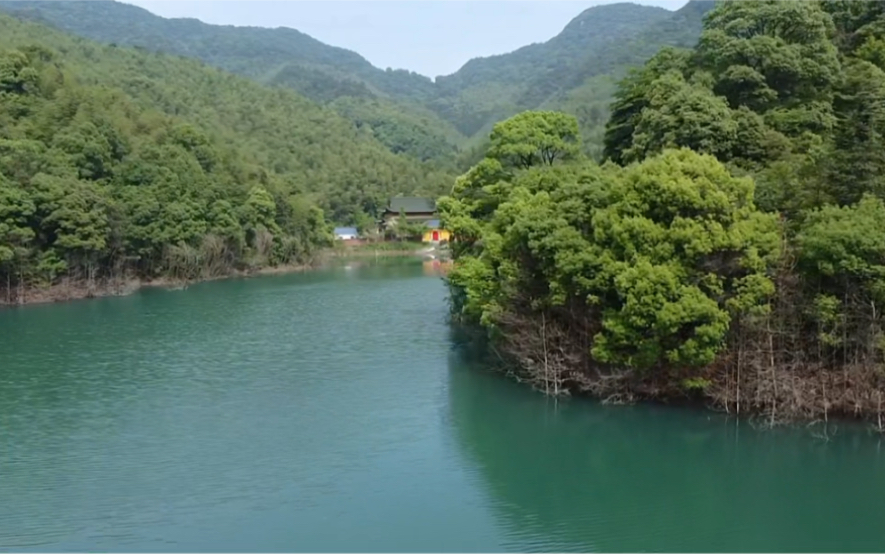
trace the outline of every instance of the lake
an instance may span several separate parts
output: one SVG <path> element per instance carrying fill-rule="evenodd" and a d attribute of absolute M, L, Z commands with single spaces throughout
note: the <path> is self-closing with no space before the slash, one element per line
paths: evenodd
<path fill-rule="evenodd" d="M 885 551 L 885 453 L 880 439 L 861 426 L 840 425 L 827 442 L 802 427 L 763 431 L 710 412 L 657 406 L 605 406 L 583 399 L 553 401 L 480 366 L 456 347 L 446 322 L 446 290 L 440 278 L 416 260 L 393 260 L 327 268 L 309 273 L 201 283 L 180 291 L 146 289 L 132 296 L 0 310 L 0 550 L 29 551 L 225 552 L 324 551 L 522 551 Z"/>

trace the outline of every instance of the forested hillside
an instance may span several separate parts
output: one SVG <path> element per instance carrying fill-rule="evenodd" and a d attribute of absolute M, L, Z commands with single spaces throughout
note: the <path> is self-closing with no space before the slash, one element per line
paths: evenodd
<path fill-rule="evenodd" d="M 439 200 L 443 223 L 459 237 L 453 248 L 455 267 L 450 275 L 454 313 L 460 321 L 485 332 L 498 353 L 521 368 L 521 375 L 549 393 L 589 392 L 617 402 L 638 398 L 695 398 L 732 413 L 755 413 L 771 424 L 797 418 L 826 421 L 832 415 L 866 416 L 885 432 L 885 105 L 885 2 L 747 0 L 721 3 L 709 13 L 696 48 L 666 48 L 617 86 L 616 100 L 605 132 L 605 164 L 599 166 L 583 157 L 577 120 L 558 112 L 525 112 L 495 126 L 486 156 L 458 180 L 451 195 Z"/>
<path fill-rule="evenodd" d="M 438 98 L 433 101 L 434 109 L 456 125 L 461 132 L 468 136 L 472 136 L 494 122 L 522 110 L 535 108 L 571 81 L 580 63 L 609 43 L 629 40 L 651 24 L 670 17 L 671 13 L 664 9 L 625 3 L 593 7 L 580 14 L 568 24 L 560 34 L 544 43 L 529 45 L 507 54 L 470 60 L 454 74 L 436 79 Z"/>
<path fill-rule="evenodd" d="M 366 130 L 288 90 L 268 88 L 188 59 L 98 44 L 3 15 L 0 19 L 0 296 L 5 301 L 20 300 L 34 287 L 66 280 L 94 287 L 110 278 L 171 276 L 192 277 L 221 274 L 234 269 L 303 262 L 329 238 L 326 220 L 368 224 L 390 196 L 400 193 L 438 195 L 450 188 L 451 176 L 389 151 Z"/>
<path fill-rule="evenodd" d="M 693 48 L 701 33 L 703 16 L 713 8 L 714 2 L 693 0 L 668 17 L 655 21 L 629 40 L 612 41 L 591 52 L 578 63 L 571 66 L 568 71 L 561 71 L 550 80 L 559 84 L 560 90 L 549 97 L 537 107 L 541 109 L 562 111 L 574 115 L 578 120 L 585 152 L 595 159 L 600 159 L 602 153 L 604 128 L 610 114 L 609 109 L 618 82 L 631 69 L 642 65 L 660 49 L 667 46 L 685 48 Z"/>
<path fill-rule="evenodd" d="M 434 88 L 431 79 L 406 71 L 386 71 L 376 68 L 356 53 L 322 43 L 296 30 L 285 28 L 273 29 L 208 25 L 194 19 L 164 19 L 138 7 L 119 2 L 72 0 L 46 2 L 13 0 L 0 2 L 0 9 L 17 16 L 52 25 L 60 29 L 109 44 L 127 45 L 194 58 L 225 70 L 245 76 L 263 84 L 286 86 L 319 103 L 330 103 L 339 98 L 347 98 L 342 113 L 346 116 L 358 111 L 357 122 L 376 132 L 376 136 L 395 152 L 406 152 L 420 159 L 433 159 L 441 163 L 450 163 L 457 147 L 464 139 L 454 127 L 423 106 L 422 100 L 432 97 Z"/>
<path fill-rule="evenodd" d="M 113 1 L 65 1 L 61 2 L 0 1 L 0 9 L 106 43 L 125 44 L 192 57 L 263 83 L 288 87 L 327 105 L 371 132 L 391 150 L 448 167 L 456 163 L 456 146 L 475 145 L 487 136 L 493 124 L 522 110 L 540 108 L 562 109 L 579 117 L 588 153 L 601 153 L 601 135 L 614 83 L 630 66 L 642 64 L 663 45 L 692 47 L 699 34 L 702 14 L 712 6 L 712 1 L 694 1 L 675 13 L 659 8 L 626 3 L 595 6 L 576 16 L 557 36 L 544 43 L 530 45 L 508 54 L 471 60 L 456 73 L 433 80 L 404 70 L 380 70 L 354 52 L 326 45 L 296 30 L 214 26 L 191 19 L 164 19 L 134 6 Z"/>

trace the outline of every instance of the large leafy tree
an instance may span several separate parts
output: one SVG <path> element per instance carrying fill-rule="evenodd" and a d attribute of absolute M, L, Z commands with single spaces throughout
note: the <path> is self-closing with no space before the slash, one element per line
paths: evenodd
<path fill-rule="evenodd" d="M 495 125 L 490 136 L 491 143 L 488 156 L 499 161 L 506 167 L 526 168 L 541 164 L 551 165 L 559 161 L 566 161 L 578 155 L 581 149 L 577 120 L 572 116 L 564 113 L 551 111 L 526 111 Z"/>
<path fill-rule="evenodd" d="M 733 316 L 764 305 L 774 289 L 766 271 L 777 256 L 779 236 L 775 217 L 757 211 L 753 201 L 753 183 L 749 179 L 735 178 L 713 158 L 682 150 L 670 151 L 628 169 L 611 190 L 608 204 L 593 215 L 594 241 L 599 247 L 599 256 L 608 262 L 593 278 L 601 285 L 592 293 L 602 307 L 603 331 L 597 336 L 593 351 L 597 359 L 640 367 L 652 367 L 665 361 L 689 365 L 702 365 L 712 361 L 723 344 Z"/>
<path fill-rule="evenodd" d="M 441 200 L 446 225 L 452 227 L 460 243 L 466 234 L 469 248 L 455 249 L 457 264 L 450 277 L 459 314 L 469 320 L 505 332 L 516 312 L 528 317 L 565 309 L 573 317 L 591 317 L 597 330 L 588 338 L 596 363 L 624 365 L 642 370 L 677 365 L 702 365 L 710 362 L 724 345 L 732 318 L 764 307 L 774 287 L 766 272 L 779 253 L 779 235 L 776 217 L 761 213 L 754 205 L 754 187 L 751 179 L 734 177 L 713 156 L 703 156 L 686 149 L 665 151 L 625 170 L 578 162 L 556 167 L 540 165 L 505 172 L 493 153 L 462 178 L 451 197 Z"/>
<path fill-rule="evenodd" d="M 619 164 L 627 163 L 625 152 L 631 145 L 636 127 L 641 120 L 645 108 L 649 106 L 649 91 L 657 79 L 668 73 L 675 71 L 681 74 L 687 66 L 690 51 L 671 48 L 664 48 L 654 56 L 641 68 L 634 69 L 620 83 L 611 107 L 611 115 L 605 127 L 604 148 L 603 157 Z"/>

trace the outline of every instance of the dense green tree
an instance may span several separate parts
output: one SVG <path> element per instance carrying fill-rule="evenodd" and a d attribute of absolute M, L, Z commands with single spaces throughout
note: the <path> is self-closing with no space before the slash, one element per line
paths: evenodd
<path fill-rule="evenodd" d="M 160 99 L 132 96 L 110 84 L 84 84 L 58 53 L 40 46 L 1 51 L 6 87 L 0 94 L 0 118 L 4 123 L 0 137 L 0 286 L 4 302 L 24 301 L 32 288 L 59 282 L 82 283 L 90 292 L 107 280 L 164 275 L 188 278 L 224 273 L 245 266 L 307 262 L 316 250 L 330 241 L 323 212 L 297 182 L 297 176 L 262 168 L 258 150 L 245 139 L 239 153 L 225 142 L 236 137 L 234 128 L 214 137 L 206 128 L 225 128 L 222 122 L 162 113 L 170 107 Z M 17 31 L 11 20 L 3 18 L 0 22 Z"/>
<path fill-rule="evenodd" d="M 614 95 L 614 100 L 611 107 L 611 116 L 606 124 L 603 156 L 620 164 L 626 163 L 625 152 L 631 145 L 633 135 L 642 115 L 649 102 L 648 98 L 649 90 L 656 80 L 665 74 L 675 70 L 681 73 L 687 65 L 689 52 L 672 48 L 665 48 L 652 57 L 642 68 L 633 70 L 623 79 Z"/>
<path fill-rule="evenodd" d="M 109 153 L 119 159 L 126 154 L 127 145 L 113 135 L 115 127 L 108 120 L 125 119 L 127 110 L 149 111 L 144 120 L 164 115 L 179 119 L 179 123 L 161 143 L 178 146 L 193 154 L 205 172 L 233 157 L 238 158 L 238 179 L 266 179 L 261 173 L 283 175 L 286 186 L 311 194 L 330 219 L 342 224 L 351 223 L 356 212 L 367 210 L 374 217 L 389 197 L 399 193 L 434 196 L 449 189 L 455 173 L 446 159 L 454 152 L 451 148 L 441 158 L 434 153 L 447 139 L 449 130 L 432 123 L 432 114 L 426 110 L 417 115 L 399 112 L 385 101 L 347 103 L 342 100 L 343 111 L 351 108 L 365 125 L 356 126 L 327 108 L 323 108 L 290 91 L 267 88 L 185 59 L 122 48 L 103 47 L 70 37 L 41 26 L 23 23 L 4 16 L 0 20 L 0 46 L 23 53 L 33 51 L 36 60 L 42 60 L 37 81 L 48 95 L 57 89 L 58 99 L 29 120 L 36 137 L 47 143 L 60 123 L 78 117 L 83 126 L 67 132 L 68 140 L 58 145 L 69 150 L 81 139 L 98 140 L 88 124 L 95 125 L 107 145 L 97 142 L 82 153 L 84 172 L 93 171 L 86 164 L 101 162 Z M 435 129 L 431 134 L 415 131 L 405 123 L 412 118 Z M 64 86 L 65 82 L 92 86 L 88 99 L 77 97 L 76 87 Z M 137 132 L 159 132 L 159 121 L 144 122 Z M 210 137 L 217 150 L 214 158 L 206 158 L 205 137 Z M 13 103 L 8 100 L 3 117 L 11 117 Z M 120 112 L 120 117 L 110 115 L 108 106 Z M 428 162 L 416 162 L 413 157 L 427 158 Z M 16 109 L 27 109 L 20 99 Z M 388 149 L 403 152 L 394 156 Z M 134 131 L 124 130 L 122 138 Z"/>
<path fill-rule="evenodd" d="M 872 193 L 885 200 L 885 71 L 866 61 L 853 59 L 846 64 L 843 82 L 836 92 L 834 107 L 838 120 L 833 139 L 832 160 L 826 173 L 831 185 L 833 199 L 842 204 L 857 202 L 864 193 Z"/>
<path fill-rule="evenodd" d="M 865 195 L 857 204 L 842 207 L 829 205 L 810 213 L 797 239 L 801 253 L 800 260 L 808 277 L 821 291 L 841 296 L 844 291 L 860 292 L 879 305 L 885 302 L 885 202 L 871 195 Z"/>
<path fill-rule="evenodd" d="M 723 2 L 709 13 L 698 45 L 692 52 L 662 51 L 620 85 L 606 133 L 605 157 L 619 164 L 640 160 L 667 147 L 684 146 L 706 153 L 758 177 L 761 206 L 781 212 L 792 219 L 800 218 L 803 209 L 818 207 L 827 202 L 849 203 L 857 201 L 865 191 L 881 194 L 881 136 L 882 74 L 875 62 L 852 56 L 862 52 L 875 61 L 876 43 L 885 31 L 885 16 L 876 3 L 771 1 Z"/>
<path fill-rule="evenodd" d="M 866 194 L 858 203 L 850 206 L 825 206 L 809 213 L 797 237 L 798 261 L 806 283 L 808 298 L 806 312 L 816 331 L 820 351 L 837 364 L 845 366 L 846 362 L 859 360 L 880 361 L 885 350 L 885 327 L 883 323 L 882 312 L 885 303 L 885 205 L 881 199 Z"/>
<path fill-rule="evenodd" d="M 495 327 L 526 302 L 531 310 L 583 305 L 584 317 L 598 318 L 599 329 L 592 338 L 593 357 L 602 364 L 618 363 L 644 370 L 666 362 L 694 365 L 708 364 L 723 347 L 732 317 L 764 305 L 774 287 L 765 272 L 776 257 L 779 245 L 776 219 L 754 208 L 752 180 L 734 178 L 715 159 L 684 151 L 671 151 L 624 171 L 581 166 L 530 170 L 509 178 L 508 194 L 486 220 L 474 220 L 474 233 L 479 232 L 483 245 L 468 253 L 461 251 L 451 279 L 464 303 L 460 308 L 467 318 Z M 446 225 L 462 223 L 471 211 L 463 196 L 443 201 Z"/>
<path fill-rule="evenodd" d="M 5 274 L 7 293 L 12 279 L 12 273 L 21 269 L 31 252 L 35 235 L 34 229 L 29 226 L 29 222 L 34 215 L 35 207 L 30 197 L 23 191 L 7 182 L 0 175 L 0 269 Z"/>
<path fill-rule="evenodd" d="M 832 19 L 817 3 L 793 1 L 754 1 L 723 2 L 709 13 L 697 47 L 690 54 L 664 50 L 647 63 L 643 69 L 622 83 L 606 134 L 605 156 L 617 163 L 628 163 L 671 146 L 685 146 L 714 155 L 721 160 L 758 168 L 792 152 L 807 153 L 832 133 L 836 123 L 832 104 L 834 92 L 841 77 L 841 66 L 837 49 L 829 37 L 836 31 Z"/>
<path fill-rule="evenodd" d="M 863 59 L 875 63 L 873 59 L 867 57 L 880 55 L 885 33 L 885 5 L 881 2 L 856 2 L 849 0 L 828 0 L 822 3 L 822 8 L 831 15 L 836 28 L 834 39 L 835 44 L 843 54 Z"/>
<path fill-rule="evenodd" d="M 743 105 L 759 113 L 775 109 L 797 109 L 806 104 L 828 99 L 839 76 L 840 66 L 836 48 L 830 39 L 835 30 L 831 17 L 815 2 L 764 0 L 749 0 L 745 2 L 722 2 L 709 13 L 695 52 L 695 64 L 714 75 L 714 91 L 727 99 L 733 108 Z"/>
<path fill-rule="evenodd" d="M 577 120 L 572 116 L 558 112 L 546 111 L 527 111 L 495 125 L 490 136 L 491 142 L 489 156 L 500 161 L 504 166 L 526 168 L 541 164 L 552 165 L 558 161 L 567 160 L 576 156 L 580 151 L 580 139 Z"/>
<path fill-rule="evenodd" d="M 641 161 L 648 155 L 660 152 L 667 148 L 687 147 L 699 152 L 717 155 L 722 159 L 728 159 L 737 139 L 738 127 L 726 102 L 704 87 L 691 85 L 677 72 L 669 72 L 654 81 L 646 95 L 647 103 L 633 131 L 632 144 L 623 154 L 623 162 Z"/>
<path fill-rule="evenodd" d="M 884 74 L 880 64 L 880 43 L 885 37 L 885 12 L 873 2 L 723 2 L 709 13 L 699 45 L 691 50 L 665 49 L 620 82 L 606 130 L 604 156 L 613 163 L 597 166 L 577 158 L 555 166 L 513 163 L 519 156 L 497 157 L 493 139 L 485 157 L 457 180 L 451 194 L 439 201 L 445 224 L 455 231 L 454 264 L 449 280 L 455 317 L 486 332 L 495 352 L 520 370 L 523 376 L 548 392 L 589 391 L 615 399 L 699 394 L 726 410 L 764 412 L 769 423 L 792 417 L 825 418 L 834 413 L 880 415 L 883 395 L 881 368 L 885 361 L 885 242 L 885 162 L 883 144 Z M 544 132 L 544 122 L 530 113 L 499 127 L 519 129 L 518 138 Z"/>
<path fill-rule="evenodd" d="M 599 272 L 597 278 L 608 280 L 600 299 L 603 304 L 603 330 L 592 350 L 599 359 L 646 367 L 665 361 L 697 366 L 711 362 L 722 347 L 732 316 L 764 304 L 774 288 L 766 273 L 777 255 L 779 238 L 775 217 L 758 211 L 753 204 L 753 181 L 731 177 L 726 168 L 710 157 L 700 157 L 687 150 L 666 152 L 628 169 L 612 190 L 609 203 L 594 216 L 594 240 L 604 248 L 601 257 L 611 262 L 611 267 Z"/>

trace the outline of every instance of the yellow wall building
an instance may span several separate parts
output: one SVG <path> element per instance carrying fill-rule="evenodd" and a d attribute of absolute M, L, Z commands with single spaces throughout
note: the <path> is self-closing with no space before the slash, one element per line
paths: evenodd
<path fill-rule="evenodd" d="M 440 222 L 438 219 L 432 220 L 426 222 L 427 230 L 423 233 L 422 241 L 426 243 L 437 243 L 443 241 L 450 241 L 451 235 L 448 230 L 440 228 Z"/>

